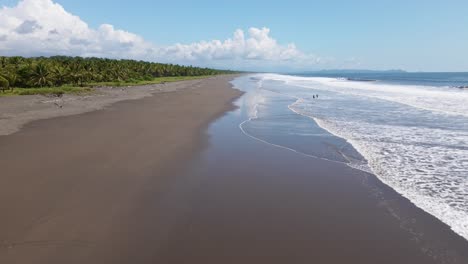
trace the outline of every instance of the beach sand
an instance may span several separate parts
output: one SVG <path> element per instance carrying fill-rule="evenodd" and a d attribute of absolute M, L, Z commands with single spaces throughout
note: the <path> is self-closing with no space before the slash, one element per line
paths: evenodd
<path fill-rule="evenodd" d="M 32 122 L 15 134 L 0 137 L 1 160 L 0 193 L 0 263 L 175 263 L 232 264 L 321 263 L 468 263 L 468 243 L 440 221 L 419 209 L 369 174 L 338 164 L 308 157 L 252 139 L 243 134 L 237 125 L 246 119 L 242 103 L 236 111 L 231 101 L 242 94 L 230 86 L 228 82 L 232 77 L 218 77 L 201 81 L 192 89 L 180 89 L 174 92 L 162 93 L 136 100 L 118 102 L 93 112 Z"/>
<path fill-rule="evenodd" d="M 192 80 L 139 86 L 99 87 L 94 88 L 94 92 L 89 94 L 80 95 L 66 94 L 59 98 L 51 96 L 35 95 L 7 97 L 0 97 L 0 136 L 11 134 L 18 131 L 23 125 L 36 120 L 56 117 L 73 115 L 98 110 L 117 102 L 127 100 L 136 100 L 156 94 L 172 92 L 187 89 L 199 88 L 204 81 L 200 79 Z"/>
<path fill-rule="evenodd" d="M 179 177 L 178 185 L 165 193 L 165 198 L 158 207 L 165 208 L 165 218 L 159 221 L 160 227 L 169 230 L 162 242 L 157 239 L 147 239 L 156 246 L 153 253 L 137 255 L 138 262 L 169 263 L 260 263 L 279 264 L 290 263 L 299 264 L 318 263 L 387 264 L 402 263 L 420 264 L 439 263 L 468 263 L 468 242 L 436 218 L 413 205 L 412 203 L 378 180 L 375 176 L 338 163 L 310 157 L 248 137 L 239 128 L 239 124 L 248 119 L 251 108 L 251 97 L 248 92 L 235 102 L 239 108 L 223 116 L 209 127 L 210 144 L 189 165 Z M 323 149 L 317 151 L 328 152 L 326 144 L 318 142 L 312 145 Z M 295 138 L 300 142 L 288 142 L 292 145 L 305 144 L 299 136 Z M 267 131 L 271 138 L 276 131 Z M 329 138 L 315 137 L 320 141 Z"/>
<path fill-rule="evenodd" d="M 120 256 L 129 256 L 129 242 L 144 252 L 152 251 L 152 245 L 139 243 L 129 238 L 151 236 L 151 226 L 158 222 L 150 223 L 146 219 L 159 219 L 165 212 L 152 210 L 153 203 L 158 204 L 158 200 L 147 200 L 156 197 L 161 190 L 165 189 L 187 161 L 206 141 L 203 131 L 209 122 L 233 107 L 231 101 L 242 94 L 228 83 L 232 76 L 221 76 L 208 79 L 169 84 L 171 91 L 136 100 L 127 100 L 110 105 L 106 102 L 97 104 L 99 108 L 108 105 L 103 110 L 31 122 L 14 134 L 0 137 L 0 215 L 0 263 L 119 263 Z M 29 104 L 11 103 L 12 106 L 21 106 L 30 110 Z M 6 98 L 2 103 L 8 100 L 24 100 L 29 98 Z M 21 107 L 11 107 L 11 113 Z M 118 96 L 114 101 L 126 99 Z"/>

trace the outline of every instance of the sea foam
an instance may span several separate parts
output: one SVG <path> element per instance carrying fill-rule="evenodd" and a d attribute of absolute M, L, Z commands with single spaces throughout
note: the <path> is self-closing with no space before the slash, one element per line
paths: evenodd
<path fill-rule="evenodd" d="M 450 226 L 456 232 L 468 240 L 468 103 L 468 91 L 447 87 L 396 85 L 377 82 L 359 82 L 342 79 L 263 74 L 258 76 L 264 89 L 276 82 L 283 83 L 280 93 L 296 99 L 289 107 L 293 112 L 312 118 L 321 127 L 333 134 L 346 140 L 367 160 L 367 167 L 360 164 L 354 167 L 365 170 L 369 168 L 378 178 L 421 208 Z M 316 94 L 320 94 L 319 100 L 312 97 Z"/>

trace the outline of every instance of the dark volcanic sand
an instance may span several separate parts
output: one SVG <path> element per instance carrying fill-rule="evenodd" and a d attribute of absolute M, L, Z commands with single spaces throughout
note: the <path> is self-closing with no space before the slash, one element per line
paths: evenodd
<path fill-rule="evenodd" d="M 157 221 L 164 218 L 165 210 L 154 210 L 163 199 L 157 199 L 160 192 L 169 188 L 177 170 L 182 167 L 205 142 L 203 132 L 209 122 L 233 107 L 231 102 L 242 93 L 232 88 L 228 81 L 234 77 L 221 76 L 196 82 L 198 87 L 192 87 L 193 81 L 186 82 L 189 88 L 174 92 L 157 94 L 143 99 L 120 102 L 102 110 L 84 114 L 32 122 L 15 134 L 0 137 L 0 260 L 0 264 L 43 263 L 138 263 L 130 261 L 137 255 L 154 252 L 154 245 L 146 242 L 148 238 L 159 237 L 153 227 L 159 226 Z"/>
<path fill-rule="evenodd" d="M 210 146 L 195 160 L 181 179 L 181 183 L 170 192 L 166 201 L 167 214 L 179 220 L 168 225 L 170 230 L 165 240 L 153 254 L 141 259 L 152 259 L 156 263 L 304 263 L 423 263 L 468 263 L 468 243 L 435 218 L 421 210 L 380 182 L 372 175 L 335 163 L 319 160 L 260 142 L 246 136 L 238 129 L 238 124 L 246 119 L 244 97 L 237 101 L 241 108 L 224 116 L 210 127 Z"/>
<path fill-rule="evenodd" d="M 422 211 L 369 175 L 335 163 L 318 160 L 256 141 L 242 134 L 237 125 L 245 119 L 244 108 L 228 113 L 210 126 L 208 144 L 198 156 L 199 148 L 206 139 L 200 132 L 210 120 L 229 107 L 228 102 L 240 93 L 227 87 L 227 78 L 208 81 L 200 88 L 119 103 L 104 110 L 76 116 L 34 122 L 18 133 L 0 138 L 1 161 L 0 194 L 0 263 L 175 263 L 226 264 L 327 263 L 468 263 L 468 247 L 466 242 L 438 220 Z"/>

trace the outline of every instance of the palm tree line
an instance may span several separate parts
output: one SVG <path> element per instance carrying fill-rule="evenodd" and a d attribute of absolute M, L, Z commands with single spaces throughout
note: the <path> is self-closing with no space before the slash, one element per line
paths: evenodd
<path fill-rule="evenodd" d="M 95 58 L 68 57 L 64 56 L 30 58 L 20 57 L 8 57 L 0 56 L 0 89 L 6 89 L 16 87 L 26 88 L 57 87 L 65 85 L 84 86 L 91 83 L 108 82 L 127 82 L 150 81 L 158 77 L 195 76 L 213 75 L 217 74 L 232 73 L 228 71 L 170 64 L 154 63 L 142 61 Z"/>

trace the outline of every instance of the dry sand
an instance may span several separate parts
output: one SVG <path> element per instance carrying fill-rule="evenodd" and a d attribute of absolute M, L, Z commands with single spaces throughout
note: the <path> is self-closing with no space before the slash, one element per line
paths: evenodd
<path fill-rule="evenodd" d="M 141 86 L 126 87 L 103 87 L 95 88 L 94 94 L 84 95 L 74 95 L 66 94 L 61 98 L 39 95 L 6 97 L 0 97 L 0 136 L 11 134 L 18 131 L 24 125 L 29 122 L 40 119 L 78 114 L 98 110 L 117 102 L 125 100 L 132 100 L 139 99 L 160 93 L 172 92 L 187 89 L 199 88 L 205 80 L 193 80 Z M 211 77 L 215 79 L 221 77 Z"/>
<path fill-rule="evenodd" d="M 153 224 L 135 216 L 161 216 L 165 212 L 151 210 L 151 204 L 158 200 L 147 201 L 148 197 L 154 197 L 168 186 L 173 177 L 205 140 L 203 130 L 209 122 L 233 107 L 232 100 L 240 96 L 240 92 L 232 88 L 228 81 L 233 76 L 221 76 L 208 79 L 166 84 L 163 93 L 146 97 L 163 86 L 159 85 L 117 91 L 112 89 L 104 90 L 100 97 L 84 97 L 65 96 L 65 107 L 59 109 L 42 97 L 1 98 L 0 106 L 4 119 L 1 124 L 2 134 L 17 133 L 0 137 L 0 213 L 0 264 L 16 263 L 118 263 L 126 253 L 130 235 L 135 237 L 147 235 Z M 79 113 L 88 112 L 83 114 L 31 122 L 18 131 L 19 127 L 31 120 Z M 143 252 L 151 250 L 151 245 L 138 245 Z"/>

